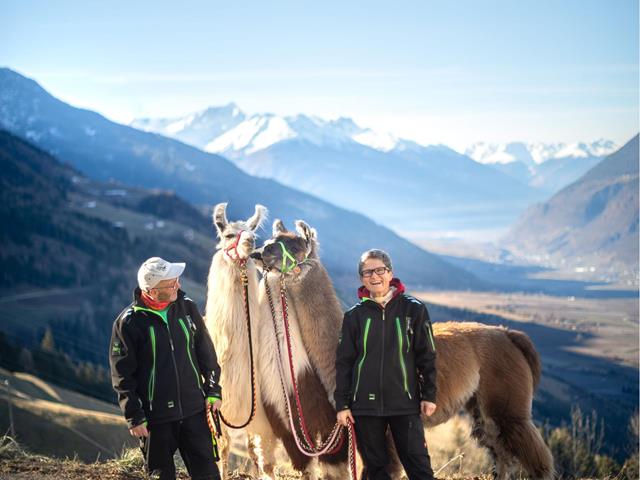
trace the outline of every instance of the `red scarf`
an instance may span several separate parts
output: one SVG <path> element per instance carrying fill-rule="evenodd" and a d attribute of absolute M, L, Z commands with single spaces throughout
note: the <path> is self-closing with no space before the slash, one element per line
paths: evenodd
<path fill-rule="evenodd" d="M 146 292 L 141 292 L 141 298 L 144 304 L 148 307 L 154 310 L 160 311 L 164 310 L 168 307 L 171 302 L 170 301 L 164 302 L 157 301 L 150 297 Z"/>

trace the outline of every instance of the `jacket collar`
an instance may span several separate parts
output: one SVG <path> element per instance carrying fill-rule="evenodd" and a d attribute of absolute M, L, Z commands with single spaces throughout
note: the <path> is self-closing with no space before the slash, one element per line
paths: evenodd
<path fill-rule="evenodd" d="M 403 283 L 399 279 L 394 277 L 390 282 L 390 287 L 394 287 L 395 291 L 393 296 L 391 300 L 387 304 L 394 300 L 396 298 L 401 295 L 405 292 L 405 287 Z M 366 287 L 362 286 L 358 290 L 358 297 L 362 302 L 367 301 L 371 301 L 376 304 L 371 297 L 370 291 Z"/>

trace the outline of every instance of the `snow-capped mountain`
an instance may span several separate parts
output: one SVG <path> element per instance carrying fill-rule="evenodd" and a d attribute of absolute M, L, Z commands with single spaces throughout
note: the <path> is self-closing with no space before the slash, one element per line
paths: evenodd
<path fill-rule="evenodd" d="M 223 107 L 213 107 L 181 118 L 159 119 L 137 119 L 130 124 L 135 128 L 151 131 L 175 138 L 212 153 L 222 154 L 228 157 L 236 158 L 252 154 L 265 149 L 279 142 L 295 138 L 317 146 L 326 146 L 335 147 L 355 142 L 384 152 L 392 150 L 398 143 L 398 139 L 387 133 L 379 133 L 367 128 L 360 127 L 352 119 L 343 117 L 333 120 L 326 120 L 313 116 L 302 115 L 288 116 L 280 116 L 270 113 L 247 116 L 233 103 Z"/>
<path fill-rule="evenodd" d="M 522 182 L 551 194 L 576 180 L 605 157 L 617 149 L 618 145 L 609 140 L 600 139 L 590 143 L 527 143 L 518 142 L 499 144 L 478 142 L 465 149 L 465 154 L 480 163 L 486 164 Z"/>
<path fill-rule="evenodd" d="M 565 158 L 581 158 L 598 157 L 602 158 L 614 152 L 619 146 L 614 141 L 600 139 L 590 143 L 524 143 L 520 142 L 504 143 L 491 143 L 479 142 L 471 145 L 463 153 L 481 163 L 490 164 L 502 164 L 520 161 L 530 166 L 539 165 L 549 160 Z"/>
<path fill-rule="evenodd" d="M 382 204 L 375 213 L 381 220 L 399 230 L 503 228 L 510 224 L 528 204 L 547 197 L 575 180 L 597 163 L 613 144 L 603 140 L 589 144 L 475 144 L 463 154 L 444 146 L 425 146 L 366 128 L 345 117 L 329 120 L 307 115 L 284 116 L 265 114 L 245 115 L 234 103 L 225 107 L 213 108 L 181 118 L 134 121 L 133 126 L 175 138 L 208 152 L 223 155 L 249 174 L 274 179 L 286 185 L 301 189 L 329 201 L 370 215 L 369 193 L 372 187 L 379 193 Z M 397 204 L 403 205 L 404 218 L 398 213 Z M 483 215 L 477 214 L 481 204 Z"/>
<path fill-rule="evenodd" d="M 234 128 L 245 120 L 247 116 L 233 103 L 219 107 L 210 107 L 206 109 L 183 117 L 154 119 L 150 118 L 136 119 L 129 125 L 140 130 L 157 133 L 180 140 L 186 143 L 202 149 L 215 138 Z"/>

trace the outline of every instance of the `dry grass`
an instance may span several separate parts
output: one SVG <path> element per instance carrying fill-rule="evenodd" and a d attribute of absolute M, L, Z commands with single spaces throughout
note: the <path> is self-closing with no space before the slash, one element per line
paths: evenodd
<path fill-rule="evenodd" d="M 82 479 L 129 480 L 145 479 L 142 457 L 138 449 L 124 449 L 117 458 L 103 462 L 84 463 L 76 458 L 56 459 L 29 453 L 13 440 L 6 436 L 0 438 L 0 479 L 23 480 L 78 480 Z M 454 419 L 427 432 L 427 439 L 434 469 L 437 473 L 438 478 L 457 479 L 486 479 L 490 477 L 482 472 L 489 472 L 487 454 L 469 438 L 470 423 L 466 417 L 455 417 Z M 246 459 L 237 454 L 231 463 L 236 470 L 226 479 L 235 480 L 254 480 L 252 476 L 240 472 L 250 469 Z M 290 464 L 283 461 L 276 468 L 276 480 L 297 480 L 301 476 L 292 470 Z M 185 479 L 189 478 L 177 454 L 176 463 L 178 470 L 178 479 Z"/>
<path fill-rule="evenodd" d="M 444 424 L 435 427 L 426 432 L 428 446 L 434 471 L 438 477 L 451 475 L 468 477 L 479 476 L 491 470 L 489 458 L 485 450 L 476 443 L 470 436 L 471 424 L 468 418 L 464 416 L 456 416 Z"/>
<path fill-rule="evenodd" d="M 16 442 L 10 438 L 5 436 L 0 438 L 0 480 L 9 480 L 145 480 L 149 478 L 144 474 L 142 457 L 138 449 L 130 449 L 123 452 L 120 458 L 115 459 L 104 462 L 83 463 L 76 459 L 55 459 L 28 453 Z M 179 464 L 177 478 L 181 480 L 186 480 L 190 478 L 183 467 Z M 253 477 L 235 473 L 228 477 L 231 480 L 251 479 Z"/>

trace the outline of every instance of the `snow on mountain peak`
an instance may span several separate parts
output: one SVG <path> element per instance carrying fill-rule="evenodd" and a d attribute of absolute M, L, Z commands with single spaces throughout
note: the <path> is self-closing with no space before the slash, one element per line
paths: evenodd
<path fill-rule="evenodd" d="M 378 133 L 369 129 L 367 129 L 357 134 L 352 137 L 354 141 L 380 151 L 387 152 L 395 149 L 398 144 L 398 139 L 394 136 L 388 133 Z"/>
<path fill-rule="evenodd" d="M 205 146 L 204 150 L 209 152 L 218 153 L 225 153 L 244 150 L 247 153 L 253 153 L 281 141 L 296 137 L 297 133 L 291 128 L 285 119 L 271 114 L 265 115 L 255 115 L 237 125 L 216 138 Z"/>
<path fill-rule="evenodd" d="M 234 102 L 218 107 L 212 107 L 178 118 L 152 119 L 137 119 L 130 124 L 136 128 L 166 135 L 211 152 L 235 156 L 253 153 L 268 148 L 276 143 L 295 138 L 319 146 L 330 146 L 336 148 L 355 143 L 383 152 L 421 149 L 415 142 L 399 139 L 390 134 L 361 127 L 347 116 L 329 120 L 302 114 L 284 117 L 273 114 L 258 114 L 247 117 Z M 612 141 L 600 139 L 590 143 L 494 143 L 478 142 L 465 149 L 461 152 L 482 164 L 507 164 L 518 161 L 523 162 L 531 169 L 551 159 L 603 157 L 613 152 L 618 146 Z"/>
<path fill-rule="evenodd" d="M 300 114 L 292 116 L 282 117 L 272 114 L 256 114 L 248 118 L 234 102 L 220 107 L 212 107 L 178 118 L 162 118 L 158 119 L 146 118 L 135 120 L 129 125 L 147 131 L 151 131 L 172 137 L 193 145 L 206 151 L 234 156 L 254 153 L 282 141 L 296 138 L 318 146 L 329 146 L 338 147 L 353 142 L 386 152 L 397 147 L 399 140 L 389 133 L 384 133 L 361 127 L 348 117 L 326 120 L 319 117 Z"/>
<path fill-rule="evenodd" d="M 212 138 L 217 137 L 245 120 L 246 115 L 233 103 L 218 107 L 209 107 L 205 109 L 182 117 L 153 119 L 146 118 L 133 120 L 129 126 L 146 131 L 150 131 L 171 137 L 201 148 L 211 142 Z"/>
<path fill-rule="evenodd" d="M 516 142 L 503 144 L 479 142 L 472 145 L 465 150 L 466 155 L 481 163 L 488 164 L 503 164 L 520 161 L 529 166 L 539 165 L 549 160 L 569 157 L 578 158 L 603 157 L 615 151 L 618 146 L 612 141 L 601 139 L 590 143 L 526 143 Z"/>

